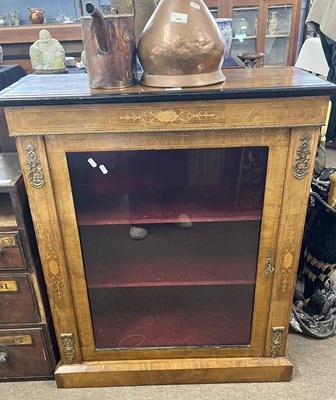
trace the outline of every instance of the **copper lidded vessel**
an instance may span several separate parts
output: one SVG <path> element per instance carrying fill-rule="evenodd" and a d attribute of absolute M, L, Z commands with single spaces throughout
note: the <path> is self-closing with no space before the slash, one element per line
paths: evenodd
<path fill-rule="evenodd" d="M 99 9 L 93 4 L 89 2 L 84 5 L 88 16 L 82 16 L 81 21 L 86 62 L 90 88 L 100 88 L 104 89 L 115 88 L 121 88 L 131 86 L 137 82 L 136 77 L 136 49 L 134 31 L 134 0 L 131 0 L 133 12 L 129 14 L 119 14 L 117 9 L 112 9 L 111 14 L 103 15 Z"/>
<path fill-rule="evenodd" d="M 144 72 L 140 80 L 144 85 L 162 87 L 176 87 L 203 86 L 223 82 L 225 78 L 221 70 L 225 51 L 225 44 L 218 27 L 209 10 L 202 0 L 161 0 L 159 4 L 141 34 L 138 45 L 138 56 Z"/>

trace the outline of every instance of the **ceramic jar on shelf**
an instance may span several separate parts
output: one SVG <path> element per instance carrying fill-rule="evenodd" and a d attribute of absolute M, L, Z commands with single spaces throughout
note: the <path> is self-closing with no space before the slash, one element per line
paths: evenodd
<path fill-rule="evenodd" d="M 30 20 L 32 24 L 43 24 L 44 22 L 44 11 L 42 8 L 28 7 L 29 11 L 29 20 Z"/>
<path fill-rule="evenodd" d="M 229 55 L 232 43 L 232 23 L 233 19 L 231 18 L 215 18 L 216 22 L 218 26 L 222 36 L 226 44 L 224 58 L 226 59 Z"/>

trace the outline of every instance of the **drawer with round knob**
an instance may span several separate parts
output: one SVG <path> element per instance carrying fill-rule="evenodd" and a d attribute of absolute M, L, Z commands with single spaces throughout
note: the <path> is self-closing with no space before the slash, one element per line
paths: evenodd
<path fill-rule="evenodd" d="M 0 381 L 5 380 L 19 378 L 25 378 L 29 379 L 36 378 L 48 378 L 52 376 L 52 368 L 48 357 L 47 342 L 42 328 L 33 328 L 29 329 L 0 330 Z"/>
<path fill-rule="evenodd" d="M 0 270 L 7 270 L 26 269 L 25 264 L 23 260 L 24 259 L 23 254 L 19 233 L 17 232 L 0 232 Z"/>
<path fill-rule="evenodd" d="M 0 274 L 0 301 L 1 307 L 0 320 L 0 324 L 35 323 L 40 321 L 40 317 L 33 290 L 30 278 L 28 274 Z"/>

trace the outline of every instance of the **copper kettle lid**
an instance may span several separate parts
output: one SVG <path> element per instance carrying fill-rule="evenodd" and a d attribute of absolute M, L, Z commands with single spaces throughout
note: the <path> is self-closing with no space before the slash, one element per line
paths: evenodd
<path fill-rule="evenodd" d="M 202 0 L 162 0 L 145 27 L 139 39 L 138 50 L 139 59 L 144 71 L 140 82 L 148 86 L 171 87 L 203 86 L 223 82 L 225 78 L 221 70 L 224 57 L 225 45 L 218 27 L 209 10 Z"/>

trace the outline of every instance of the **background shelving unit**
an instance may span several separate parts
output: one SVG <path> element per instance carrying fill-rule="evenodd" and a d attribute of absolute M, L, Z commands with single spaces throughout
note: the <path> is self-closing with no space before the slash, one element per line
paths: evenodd
<path fill-rule="evenodd" d="M 233 42 L 231 51 L 231 55 L 234 59 L 239 53 L 246 52 L 260 52 L 265 53 L 264 66 L 277 66 L 294 65 L 296 57 L 298 37 L 300 28 L 301 0 L 228 0 L 225 7 L 221 7 L 220 2 L 217 2 L 217 17 L 224 17 L 233 18 Z M 277 12 L 277 27 L 275 34 L 269 35 L 269 19 L 272 11 Z M 210 1 L 205 0 L 206 4 L 214 6 Z M 285 25 L 286 33 L 282 32 Z"/>
<path fill-rule="evenodd" d="M 234 36 L 232 51 L 232 56 L 244 51 L 251 51 L 266 52 L 265 65 L 294 65 L 295 61 L 300 23 L 301 0 L 204 0 L 214 17 L 224 17 L 233 18 Z M 24 24 L 19 26 L 0 26 L 1 40 L 5 57 L 4 64 L 21 64 L 26 71 L 31 72 L 31 65 L 28 55 L 30 46 L 38 37 L 38 32 L 42 29 L 48 29 L 53 36 L 61 42 L 65 49 L 67 56 L 74 56 L 78 61 L 83 48 L 81 27 L 78 19 L 80 15 L 78 2 L 72 1 L 58 0 L 56 2 L 49 0 L 45 2 L 35 2 L 35 6 L 44 8 L 46 12 L 47 22 L 41 25 L 33 25 L 29 23 L 28 16 L 28 2 L 10 2 L 3 5 L 2 12 L 19 10 L 19 15 Z M 271 11 L 276 9 L 280 13 L 286 13 L 281 19 L 289 26 L 288 37 L 281 40 L 280 36 L 272 35 L 275 42 L 272 46 L 266 38 L 268 29 L 268 19 Z M 253 32 L 237 34 L 236 28 L 240 18 L 252 19 L 249 23 L 249 28 Z M 57 23 L 56 19 L 63 11 L 70 15 L 76 21 L 68 23 Z"/>

